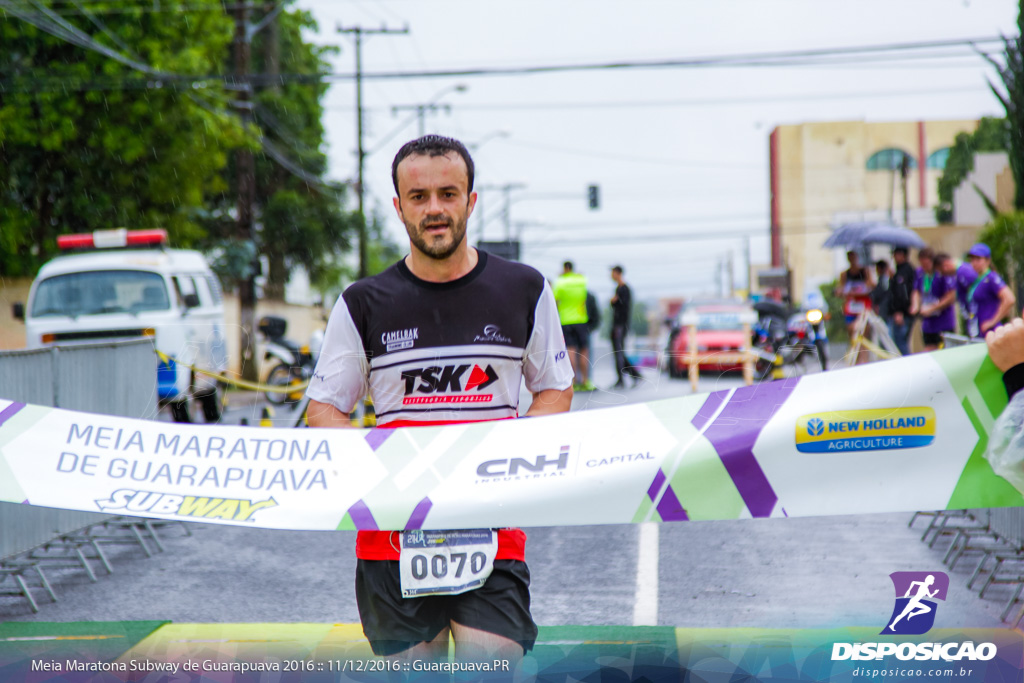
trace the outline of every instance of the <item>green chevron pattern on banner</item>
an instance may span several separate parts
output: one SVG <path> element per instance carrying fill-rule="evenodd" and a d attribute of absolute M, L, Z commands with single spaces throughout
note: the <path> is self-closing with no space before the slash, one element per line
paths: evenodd
<path fill-rule="evenodd" d="M 980 363 L 976 360 L 979 352 L 984 349 L 984 345 L 974 345 L 951 350 L 934 356 L 951 382 L 978 438 L 950 499 L 949 509 L 961 509 L 987 506 L 979 505 L 977 501 L 992 498 L 1002 501 L 1001 505 L 1012 506 L 1024 506 L 1024 497 L 1005 480 L 999 477 L 993 478 L 991 467 L 983 456 L 988 444 L 988 436 L 997 417 L 1008 403 L 1000 372 L 984 354 Z"/>

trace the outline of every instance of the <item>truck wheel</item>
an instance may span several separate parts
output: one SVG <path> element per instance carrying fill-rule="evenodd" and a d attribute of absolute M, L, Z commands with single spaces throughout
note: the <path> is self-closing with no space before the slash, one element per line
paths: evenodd
<path fill-rule="evenodd" d="M 218 423 L 222 417 L 224 402 L 224 387 L 221 382 L 217 382 L 216 388 L 209 393 L 199 397 L 204 419 L 206 423 Z"/>
<path fill-rule="evenodd" d="M 189 399 L 185 398 L 186 399 L 174 401 L 169 404 L 172 416 L 174 422 L 179 423 L 192 423 L 191 405 Z"/>

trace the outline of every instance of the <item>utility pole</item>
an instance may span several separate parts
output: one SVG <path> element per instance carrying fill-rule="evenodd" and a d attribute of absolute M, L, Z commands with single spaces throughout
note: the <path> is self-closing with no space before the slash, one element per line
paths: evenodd
<path fill-rule="evenodd" d="M 239 113 L 243 128 L 248 128 L 252 121 L 251 103 L 252 87 L 250 80 L 251 54 L 251 36 L 248 31 L 249 3 L 245 0 L 235 4 L 235 30 L 233 52 L 236 80 L 241 85 L 237 96 Z M 255 356 L 255 313 L 256 295 L 255 272 L 256 262 L 249 266 L 247 275 L 239 281 L 240 331 L 241 367 L 243 380 L 252 381 L 259 379 Z M 255 194 L 255 170 L 252 152 L 244 145 L 236 153 L 237 183 L 238 192 L 237 207 L 236 238 L 243 244 L 253 244 L 253 205 Z"/>
<path fill-rule="evenodd" d="M 505 228 L 505 237 L 506 241 L 511 241 L 512 237 L 512 230 L 510 212 L 511 199 L 510 195 L 511 191 L 525 188 L 527 186 L 523 183 L 507 183 L 502 185 L 492 184 L 477 186 L 478 195 L 477 210 L 481 212 L 480 228 L 482 236 L 485 224 L 480 201 L 481 193 L 488 190 L 501 190 L 504 194 L 503 221 Z"/>
<path fill-rule="evenodd" d="M 751 267 L 751 241 L 749 236 L 744 238 L 744 255 L 745 277 L 747 295 L 748 297 L 752 294 Z"/>
<path fill-rule="evenodd" d="M 730 249 L 727 256 L 728 288 L 729 286 L 728 295 L 730 297 L 734 296 L 735 292 L 734 266 L 733 259 L 733 253 Z"/>
<path fill-rule="evenodd" d="M 398 105 L 392 106 L 392 111 L 394 115 L 400 111 L 415 110 L 417 114 L 418 126 L 418 137 L 423 137 L 425 134 L 425 113 L 428 111 L 432 113 L 442 110 L 447 114 L 450 114 L 451 110 L 450 104 L 427 103 L 425 104 L 403 105 Z"/>
<path fill-rule="evenodd" d="M 511 199 L 510 194 L 512 190 L 525 188 L 525 184 L 521 183 L 507 183 L 501 187 L 505 196 L 504 210 L 505 238 L 509 243 L 512 239 L 512 232 L 510 212 Z"/>
<path fill-rule="evenodd" d="M 337 33 L 350 33 L 354 35 L 355 43 L 356 77 L 357 141 L 357 162 L 358 166 L 357 179 L 358 213 L 357 217 L 359 233 L 359 265 L 358 276 L 360 280 L 368 275 L 367 232 L 364 201 L 364 162 L 366 154 L 363 145 L 362 69 L 361 50 L 363 35 L 381 34 L 379 35 L 408 34 L 408 26 L 400 30 L 394 29 L 388 29 L 385 25 L 378 29 L 367 29 L 359 26 L 344 28 L 340 24 L 337 28 Z"/>
<path fill-rule="evenodd" d="M 908 154 L 903 154 L 901 161 L 900 168 L 901 181 L 903 204 L 903 224 L 905 227 L 909 226 L 909 209 L 907 189 L 907 184 L 909 172 L 909 162 L 910 158 Z"/>

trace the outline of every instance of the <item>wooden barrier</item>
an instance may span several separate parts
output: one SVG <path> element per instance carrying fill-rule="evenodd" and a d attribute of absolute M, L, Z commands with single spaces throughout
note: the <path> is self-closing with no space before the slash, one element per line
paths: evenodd
<path fill-rule="evenodd" d="M 685 312 L 681 321 L 688 331 L 688 351 L 682 357 L 682 362 L 688 366 L 688 373 L 692 390 L 698 392 L 699 370 L 701 365 L 742 365 L 744 383 L 749 386 L 753 383 L 754 363 L 758 355 L 750 350 L 751 334 L 751 324 L 757 321 L 756 313 L 751 310 L 720 313 L 702 313 L 698 311 Z M 711 316 L 723 316 L 736 317 L 743 331 L 743 345 L 738 351 L 702 352 L 698 351 L 697 333 L 701 326 L 701 319 Z"/>

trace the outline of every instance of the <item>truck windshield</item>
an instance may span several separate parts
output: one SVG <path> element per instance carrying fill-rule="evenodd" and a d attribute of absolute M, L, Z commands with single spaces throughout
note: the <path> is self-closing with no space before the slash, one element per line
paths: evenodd
<path fill-rule="evenodd" d="M 144 271 L 120 270 L 73 273 L 55 276 L 42 281 L 38 285 L 30 313 L 31 317 L 92 315 L 110 313 L 136 313 L 143 311 L 166 310 L 171 307 L 164 279 L 158 274 Z"/>

